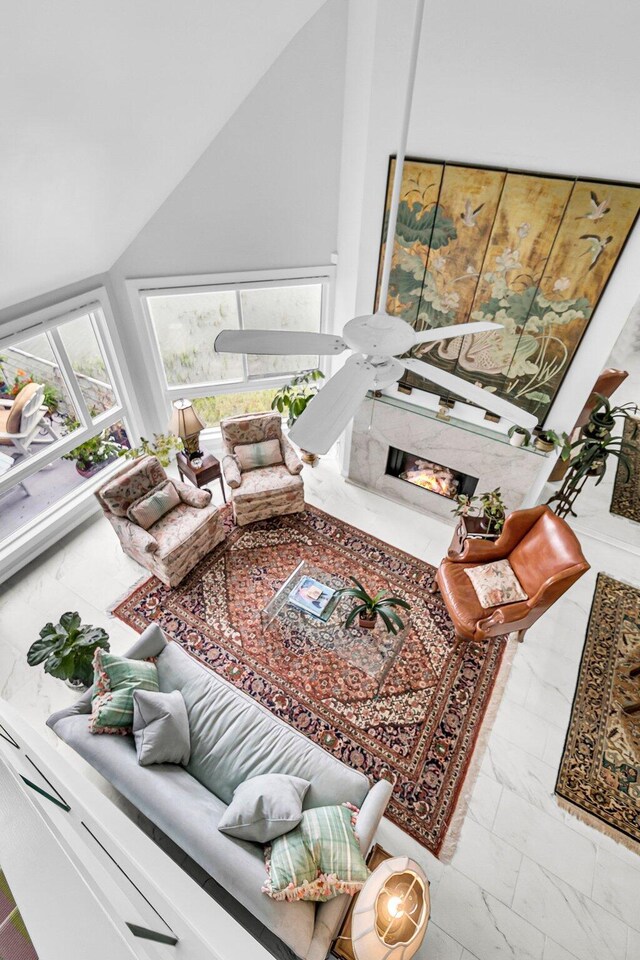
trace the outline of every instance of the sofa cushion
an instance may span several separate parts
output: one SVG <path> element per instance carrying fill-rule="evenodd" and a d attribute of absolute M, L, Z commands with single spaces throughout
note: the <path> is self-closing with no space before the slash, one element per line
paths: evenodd
<path fill-rule="evenodd" d="M 360 807 L 369 789 L 368 781 L 364 774 L 348 767 L 289 726 L 285 725 L 245 694 L 193 659 L 177 643 L 169 643 L 157 659 L 159 687 L 163 692 L 178 688 L 184 697 L 189 718 L 192 751 L 187 770 L 225 803 L 229 804 L 238 785 L 251 777 L 269 773 L 282 773 L 308 780 L 310 785 L 303 804 L 304 809 L 348 802 Z"/>
<path fill-rule="evenodd" d="M 97 647 L 94 656 L 94 691 L 90 727 L 92 733 L 131 733 L 133 718 L 133 694 L 136 689 L 158 691 L 158 678 L 156 666 L 151 662 L 117 656 Z"/>
<path fill-rule="evenodd" d="M 158 560 L 165 560 L 171 553 L 180 548 L 188 541 L 217 514 L 217 509 L 213 504 L 202 508 L 194 508 L 182 502 L 149 528 L 149 532 L 157 542 L 158 548 L 155 555 Z"/>
<path fill-rule="evenodd" d="M 332 899 L 342 893 L 353 895 L 363 888 L 369 874 L 355 835 L 352 812 L 344 805 L 334 805 L 306 811 L 299 826 L 276 839 L 264 852 L 268 876 L 262 890 L 273 899 L 291 901 L 309 900 L 322 902 Z"/>
<path fill-rule="evenodd" d="M 268 468 L 243 473 L 241 485 L 232 495 L 235 503 L 260 497 L 269 492 L 276 494 L 285 493 L 295 493 L 303 489 L 303 481 L 299 474 L 293 475 L 282 463 Z"/>
<path fill-rule="evenodd" d="M 188 718 L 183 698 L 179 691 L 164 693 L 138 689 L 133 692 L 133 723 L 132 728 L 139 764 L 170 763 L 187 764 L 190 756 L 190 739 Z"/>
<path fill-rule="evenodd" d="M 220 830 L 228 835 L 259 843 L 266 843 L 291 830 L 299 824 L 302 817 L 302 802 L 310 784 L 306 780 L 281 774 L 268 774 L 247 779 L 236 788 L 231 803 L 228 807 L 219 825 Z M 177 691 L 173 691 L 173 695 L 179 695 Z"/>
<path fill-rule="evenodd" d="M 302 957 L 307 954 L 314 930 L 315 910 L 311 902 L 287 903 L 275 901 L 259 893 L 265 877 L 263 847 L 227 836 L 217 829 L 226 806 L 181 766 L 170 764 L 139 766 L 132 737 L 94 737 L 89 732 L 87 714 L 77 714 L 57 719 L 54 729 L 57 735 L 82 756 L 117 789 L 255 916 Z"/>
<path fill-rule="evenodd" d="M 145 456 L 121 472 L 113 479 L 98 491 L 100 499 L 113 514 L 120 517 L 126 517 L 129 506 L 145 493 L 151 490 L 167 479 L 165 471 L 156 456 Z"/>
<path fill-rule="evenodd" d="M 236 444 L 234 454 L 242 472 L 250 471 L 259 468 L 273 466 L 283 462 L 281 446 L 278 438 L 254 443 L 242 444 Z"/>
<path fill-rule="evenodd" d="M 470 579 L 481 606 L 485 609 L 492 607 L 513 603 L 528 599 L 528 595 L 523 589 L 514 572 L 508 559 L 500 560 L 465 569 L 465 573 Z"/>
<path fill-rule="evenodd" d="M 144 494 L 129 506 L 127 512 L 127 517 L 134 523 L 146 530 L 159 520 L 172 509 L 181 503 L 181 499 L 172 481 L 165 480 L 152 490 Z"/>

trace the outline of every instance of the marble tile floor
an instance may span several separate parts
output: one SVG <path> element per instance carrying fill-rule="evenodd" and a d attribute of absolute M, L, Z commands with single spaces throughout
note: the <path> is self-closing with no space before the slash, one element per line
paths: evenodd
<path fill-rule="evenodd" d="M 432 917 L 418 960 L 640 960 L 640 857 L 561 810 L 554 800 L 553 789 L 564 740 L 596 576 L 599 570 L 640 586 L 640 567 L 633 552 L 583 535 L 583 549 L 593 568 L 531 631 L 517 648 L 501 703 L 494 721 L 452 861 L 443 864 L 391 823 L 384 821 L 376 838 L 389 852 L 412 855 L 423 865 L 431 881 Z M 114 532 L 102 517 L 83 525 L 0 588 L 0 695 L 12 703 L 77 766 L 126 809 L 128 805 L 88 766 L 43 726 L 47 714 L 71 702 L 73 695 L 63 684 L 26 665 L 25 652 L 43 624 L 66 610 L 77 609 L 85 620 L 107 627 L 114 652 L 123 653 L 135 634 L 105 611 L 145 573 L 121 551 Z M 452 525 L 416 513 L 343 481 L 333 460 L 325 458 L 315 470 L 304 469 L 308 502 L 436 565 L 450 542 Z M 199 870 L 184 864 L 194 878 L 224 903 L 226 895 Z M 278 955 L 284 955 L 260 930 L 253 932 Z M 156 838 L 179 857 L 168 841 Z M 217 484 L 212 493 L 220 500 Z"/>

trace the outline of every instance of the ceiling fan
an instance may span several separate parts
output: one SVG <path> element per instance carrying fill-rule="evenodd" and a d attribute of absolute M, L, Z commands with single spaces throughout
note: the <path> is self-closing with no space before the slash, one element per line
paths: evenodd
<path fill-rule="evenodd" d="M 331 377 L 312 400 L 290 430 L 289 436 L 301 449 L 318 454 L 325 454 L 342 433 L 369 391 L 383 390 L 399 380 L 407 369 L 491 412 L 529 429 L 537 425 L 537 418 L 505 400 L 424 360 L 402 356 L 420 344 L 500 329 L 502 325 L 489 322 L 471 322 L 417 332 L 408 322 L 385 312 L 391 268 L 397 216 L 424 5 L 424 0 L 417 0 L 408 84 L 400 146 L 396 160 L 378 308 L 377 313 L 353 318 L 345 326 L 341 336 L 321 333 L 265 330 L 223 330 L 216 336 L 214 352 L 272 355 L 338 355 L 348 349 L 354 351 L 338 372 Z"/>

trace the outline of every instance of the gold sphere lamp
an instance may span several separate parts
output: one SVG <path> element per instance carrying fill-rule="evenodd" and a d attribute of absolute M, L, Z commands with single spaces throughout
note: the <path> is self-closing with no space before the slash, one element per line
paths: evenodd
<path fill-rule="evenodd" d="M 199 440 L 200 432 L 205 426 L 194 408 L 191 400 L 185 399 L 174 400 L 172 415 L 169 426 L 169 431 L 181 439 L 185 451 L 190 460 L 202 458 L 203 454 L 199 447 Z"/>
<path fill-rule="evenodd" d="M 416 953 L 424 938 L 430 914 L 429 883 L 421 867 L 408 857 L 395 857 L 384 861 L 373 871 L 359 894 L 353 910 L 351 930 L 352 948 L 357 960 L 408 960 Z"/>

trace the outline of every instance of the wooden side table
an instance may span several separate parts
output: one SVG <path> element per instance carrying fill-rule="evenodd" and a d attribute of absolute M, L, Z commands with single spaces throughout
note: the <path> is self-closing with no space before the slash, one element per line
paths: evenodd
<path fill-rule="evenodd" d="M 186 478 L 197 487 L 201 488 L 215 480 L 219 479 L 224 502 L 226 503 L 226 497 L 220 463 L 218 459 L 211 454 L 205 453 L 201 467 L 195 467 L 184 452 L 177 453 L 177 466 L 182 482 Z"/>
<path fill-rule="evenodd" d="M 351 919 L 353 910 L 359 894 L 355 894 L 352 898 L 337 936 L 332 945 L 331 954 L 340 960 L 355 960 L 351 938 Z M 392 858 L 392 854 L 385 851 L 379 844 L 375 844 L 368 855 L 366 862 L 371 871 L 384 861 Z"/>
<path fill-rule="evenodd" d="M 498 534 L 490 534 L 486 532 L 484 517 L 469 517 L 461 516 L 455 529 L 451 543 L 448 552 L 448 557 L 453 558 L 458 557 L 464 548 L 466 540 L 470 537 L 475 538 L 479 538 L 492 541 L 498 539 Z"/>

